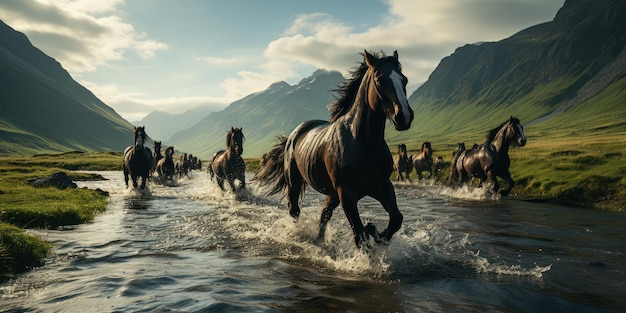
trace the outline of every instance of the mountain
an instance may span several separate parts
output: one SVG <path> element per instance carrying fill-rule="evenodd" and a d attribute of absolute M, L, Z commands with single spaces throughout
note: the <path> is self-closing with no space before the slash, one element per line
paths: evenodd
<path fill-rule="evenodd" d="M 500 41 L 466 45 L 455 50 L 453 54 L 443 59 L 427 80 L 410 96 L 409 101 L 415 112 L 416 119 L 409 133 L 390 133 L 391 141 L 401 141 L 446 140 L 452 143 L 468 140 L 467 134 L 482 134 L 493 125 L 497 125 L 511 115 L 520 118 L 525 125 L 548 128 L 560 126 L 555 119 L 577 106 L 599 106 L 591 98 L 607 90 L 623 93 L 623 89 L 611 87 L 622 84 L 626 71 L 626 52 L 623 47 L 626 40 L 626 1 L 604 0 L 567 0 L 556 15 L 553 21 L 530 27 Z M 603 108 L 598 107 L 595 112 L 612 111 L 605 124 L 622 127 L 626 106 L 623 95 L 619 101 L 602 102 Z"/>
<path fill-rule="evenodd" d="M 285 82 L 278 82 L 271 85 L 264 91 L 252 94 L 232 103 L 222 111 L 212 113 L 190 128 L 177 133 L 171 137 L 167 144 L 174 145 L 177 150 L 186 151 L 203 158 L 209 158 L 216 152 L 225 148 L 225 137 L 228 130 L 232 127 L 242 127 L 245 136 L 244 149 L 244 157 L 256 157 L 262 155 L 274 141 L 276 136 L 289 134 L 301 121 L 313 119 L 329 119 L 327 106 L 333 99 L 333 91 L 346 79 L 337 71 L 318 70 L 309 77 L 302 79 L 297 85 L 291 85 Z"/>
<path fill-rule="evenodd" d="M 26 36 L 0 21 L 0 110 L 0 154 L 29 154 L 45 152 L 58 152 L 74 150 L 89 151 L 121 151 L 132 142 L 132 125 L 126 121 L 89 91 L 72 79 L 59 63 L 32 45 Z"/>
<path fill-rule="evenodd" d="M 145 126 L 147 131 L 154 140 L 161 141 L 165 141 L 169 140 L 171 136 L 178 132 L 191 127 L 210 114 L 213 110 L 206 107 L 198 107 L 179 114 L 171 114 L 160 111 L 156 111 L 152 112 L 139 121 L 132 122 L 133 125 L 138 126 Z"/>

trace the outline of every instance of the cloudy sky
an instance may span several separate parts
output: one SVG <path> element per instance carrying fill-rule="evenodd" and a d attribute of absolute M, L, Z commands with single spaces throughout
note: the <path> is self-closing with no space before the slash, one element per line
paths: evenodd
<path fill-rule="evenodd" d="M 208 106 L 219 111 L 230 103 L 252 93 L 264 90 L 271 84 L 281 80 L 294 84 L 321 68 L 345 73 L 362 59 L 359 53 L 366 49 L 381 49 L 388 53 L 398 50 L 404 73 L 409 79 L 409 94 L 426 80 L 442 58 L 452 54 L 457 47 L 470 43 L 502 40 L 527 27 L 552 20 L 564 1 L 556 0 L 228 0 L 0 0 L 0 19 L 16 30 L 25 33 L 34 45 L 58 61 L 73 77 L 129 121 L 137 120 L 156 110 L 177 114 L 198 106 Z"/>

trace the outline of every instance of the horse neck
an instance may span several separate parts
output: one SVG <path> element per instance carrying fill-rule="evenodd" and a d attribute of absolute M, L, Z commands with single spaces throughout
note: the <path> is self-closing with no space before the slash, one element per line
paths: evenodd
<path fill-rule="evenodd" d="M 368 70 L 361 82 L 361 84 L 354 103 L 346 116 L 350 121 L 352 134 L 356 138 L 365 138 L 367 143 L 373 143 L 379 141 L 384 142 L 384 136 L 386 117 L 383 112 L 377 112 L 372 110 L 371 107 L 379 107 L 376 105 L 371 105 L 371 101 L 380 101 L 379 97 L 370 97 L 368 93 L 370 88 L 375 88 L 371 82 L 372 78 L 372 71 Z"/>
<path fill-rule="evenodd" d="M 493 140 L 489 143 L 493 146 L 497 154 L 508 154 L 508 150 L 510 145 L 510 143 L 507 137 L 508 127 L 505 126 L 500 129 Z"/>

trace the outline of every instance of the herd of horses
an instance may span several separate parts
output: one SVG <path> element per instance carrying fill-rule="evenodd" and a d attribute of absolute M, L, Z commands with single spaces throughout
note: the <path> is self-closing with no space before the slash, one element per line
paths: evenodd
<path fill-rule="evenodd" d="M 450 173 L 448 179 L 450 186 L 457 187 L 471 182 L 473 178 L 480 178 L 478 186 L 482 187 L 487 180 L 491 181 L 493 185 L 492 193 L 498 192 L 503 196 L 507 196 L 515 185 L 509 171 L 510 161 L 508 151 L 510 146 L 525 146 L 526 138 L 523 131 L 523 127 L 518 119 L 511 116 L 507 121 L 489 131 L 483 144 L 476 144 L 470 149 L 466 149 L 464 143 L 458 143 L 457 148 L 453 151 L 450 166 Z M 419 179 L 422 179 L 422 172 L 429 172 L 428 178 L 432 177 L 433 171 L 441 171 L 443 164 L 443 158 L 439 157 L 433 162 L 433 150 L 430 142 L 426 141 L 422 144 L 420 154 L 407 155 L 407 148 L 405 144 L 399 144 L 397 153 L 394 157 L 394 169 L 397 173 L 397 181 L 410 180 L 410 174 L 414 168 Z M 503 178 L 508 184 L 507 189 L 501 190 L 497 177 Z"/>
<path fill-rule="evenodd" d="M 151 139 L 147 134 L 143 125 L 139 127 L 134 127 L 134 144 L 126 148 L 123 155 L 123 168 L 125 184 L 128 188 L 130 179 L 134 188 L 138 188 L 138 181 L 141 177 L 140 189 L 144 189 L 149 178 L 157 178 L 163 181 L 172 181 L 177 177 L 187 176 L 193 170 L 202 168 L 202 160 L 190 154 L 182 153 L 175 162 L 174 155 L 175 151 L 173 146 L 165 147 L 164 156 L 161 152 L 162 142 Z M 154 146 L 154 153 L 147 145 L 148 142 L 153 142 Z"/>
<path fill-rule="evenodd" d="M 299 203 L 307 186 L 326 196 L 319 222 L 319 230 L 316 241 L 323 242 L 327 223 L 331 219 L 334 209 L 341 206 L 350 224 L 357 247 L 370 246 L 370 241 L 386 244 L 401 227 L 403 216 L 398 207 L 394 186 L 390 179 L 392 172 L 397 171 L 399 180 L 408 180 L 414 168 L 420 180 L 424 171 L 430 176 L 443 165 L 443 158 L 433 159 L 433 150 L 430 142 L 424 142 L 420 153 L 409 156 L 405 144 L 398 145 L 397 155 L 393 158 L 385 139 L 386 120 L 390 120 L 397 132 L 409 130 L 415 114 L 409 105 L 406 93 L 407 78 L 403 74 L 397 50 L 390 57 L 381 52 L 362 52 L 363 59 L 351 72 L 351 77 L 339 86 L 337 99 L 329 105 L 330 120 L 311 120 L 300 123 L 288 136 L 279 136 L 276 142 L 262 158 L 253 178 L 267 196 L 278 194 L 286 195 L 289 214 L 297 220 L 300 214 Z M 499 126 L 489 131 L 484 144 L 466 150 L 464 146 L 454 153 L 450 168 L 450 183 L 457 186 L 474 177 L 480 178 L 481 184 L 490 178 L 495 193 L 500 189 L 496 177 L 502 177 L 510 184 L 501 194 L 507 196 L 514 184 L 508 169 L 510 164 L 508 150 L 511 145 L 525 146 L 526 138 L 519 120 L 512 117 Z M 172 147 L 166 147 L 165 156 L 160 156 L 160 142 L 153 155 L 145 145 L 148 138 L 143 127 L 136 127 L 134 145 L 127 148 L 124 154 L 124 174 L 127 187 L 129 175 L 137 188 L 137 176 L 142 178 L 141 188 L 145 187 L 146 181 L 150 175 L 171 179 L 202 163 L 185 154 L 174 164 Z M 245 189 L 245 164 L 242 157 L 244 136 L 241 128 L 232 127 L 226 134 L 226 149 L 215 153 L 206 171 L 223 191 L 226 180 L 233 191 Z M 388 226 L 380 233 L 372 223 L 364 225 L 359 214 L 357 202 L 368 195 L 378 201 L 389 215 Z"/>

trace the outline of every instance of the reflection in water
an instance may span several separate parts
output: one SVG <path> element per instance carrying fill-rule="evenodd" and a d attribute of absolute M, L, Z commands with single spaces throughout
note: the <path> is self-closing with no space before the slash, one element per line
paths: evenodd
<path fill-rule="evenodd" d="M 130 197 L 125 199 L 125 208 L 129 210 L 147 210 L 151 208 L 150 198 L 142 196 L 143 197 Z"/>
<path fill-rule="evenodd" d="M 1 311 L 131 311 L 217 311 L 314 312 L 327 311 L 384 312 L 515 311 L 617 312 L 626 310 L 624 256 L 626 220 L 620 214 L 485 197 L 475 190 L 459 191 L 433 185 L 400 184 L 397 189 L 399 207 L 404 215 L 403 226 L 388 245 L 361 250 L 355 248 L 349 224 L 343 214 L 337 212 L 329 223 L 324 243 L 315 242 L 323 197 L 312 191 L 303 199 L 301 216 L 296 223 L 288 214 L 283 199 L 261 197 L 252 186 L 240 193 L 223 192 L 202 173 L 197 172 L 170 185 L 150 184 L 147 190 L 125 189 L 121 172 L 102 173 L 108 181 L 80 182 L 82 186 L 110 191 L 110 207 L 92 223 L 82 225 L 71 231 L 44 230 L 32 232 L 55 244 L 55 250 L 48 264 L 0 287 Z M 362 219 L 382 227 L 389 219 L 377 201 L 367 198 L 358 203 Z"/>

